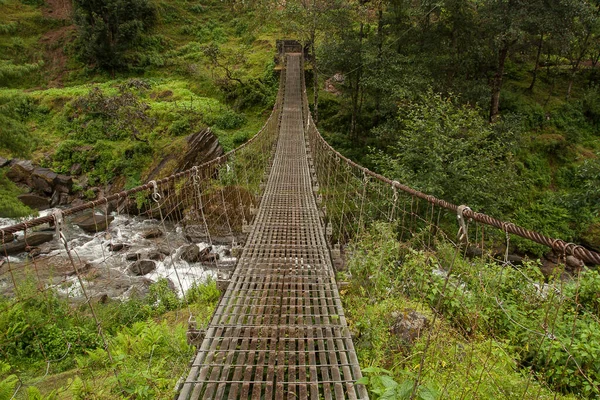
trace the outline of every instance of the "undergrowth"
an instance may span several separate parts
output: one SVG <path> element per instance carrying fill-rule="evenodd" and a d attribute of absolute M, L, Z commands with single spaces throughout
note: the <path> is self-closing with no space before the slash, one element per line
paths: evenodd
<path fill-rule="evenodd" d="M 162 279 L 151 285 L 147 296 L 130 298 L 122 301 L 110 300 L 105 303 L 94 302 L 93 306 L 104 335 L 99 334 L 97 323 L 87 304 L 73 304 L 52 290 L 40 291 L 32 278 L 19 285 L 19 298 L 0 297 L 0 388 L 0 399 L 10 398 L 17 389 L 17 398 L 39 399 L 103 399 L 126 398 L 147 399 L 164 398 L 170 396 L 179 377 L 184 374 L 195 347 L 189 345 L 186 338 L 187 322 L 191 312 L 200 327 L 206 325 L 220 296 L 213 280 L 195 285 L 186 292 L 186 302 L 169 287 L 168 281 Z M 9 397 L 1 397 L 6 393 L 10 393 Z"/>
<path fill-rule="evenodd" d="M 596 361 L 600 355 L 600 330 L 598 292 L 600 288 L 600 276 L 597 271 L 583 271 L 574 281 L 546 280 L 534 262 L 515 267 L 488 260 L 463 258 L 461 251 L 439 241 L 436 250 L 415 250 L 398 243 L 393 225 L 377 223 L 353 245 L 348 270 L 349 288 L 342 293 L 349 324 L 367 385 L 373 398 L 409 398 L 413 392 L 424 399 L 437 398 L 587 398 L 597 396 L 600 385 L 600 369 Z M 427 319 L 426 327 L 415 338 L 407 337 L 397 326 L 415 311 Z"/>

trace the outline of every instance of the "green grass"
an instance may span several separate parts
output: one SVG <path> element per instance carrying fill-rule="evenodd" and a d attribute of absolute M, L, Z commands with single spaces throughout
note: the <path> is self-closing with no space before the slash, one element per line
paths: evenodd
<path fill-rule="evenodd" d="M 74 41 L 75 32 L 59 37 L 60 42 L 49 42 L 42 37 L 51 37 L 72 22 L 47 18 L 42 15 L 42 7 L 23 4 L 20 0 L 5 0 L 0 8 L 0 98 L 15 96 L 28 98 L 34 109 L 20 117 L 32 133 L 32 160 L 67 174 L 76 157 L 55 157 L 57 148 L 64 150 L 65 140 L 77 140 L 94 147 L 87 160 L 77 160 L 90 165 L 84 172 L 92 177 L 91 184 L 105 184 L 124 174 L 127 181 L 141 183 L 155 164 L 154 160 L 167 156 L 169 151 L 185 149 L 185 136 L 210 126 L 226 152 L 238 146 L 258 132 L 268 116 L 274 100 L 277 79 L 273 77 L 273 59 L 275 51 L 276 25 L 247 10 L 239 11 L 234 15 L 222 2 L 212 1 L 197 5 L 183 0 L 171 1 L 157 1 L 158 19 L 156 26 L 143 38 L 140 64 L 127 71 L 118 72 L 114 76 L 81 63 L 77 57 Z M 100 121 L 88 116 L 84 126 L 74 104 L 94 87 L 101 89 L 105 96 L 116 96 L 119 86 L 132 78 L 145 80 L 152 87 L 143 93 L 136 93 L 138 100 L 150 106 L 146 114 L 155 122 L 142 133 L 152 149 L 132 163 L 124 153 L 135 146 L 131 139 L 122 138 L 102 146 L 98 142 L 105 139 L 91 131 Z M 229 68 L 244 84 L 226 80 L 223 68 L 215 65 L 204 52 L 211 44 L 219 47 L 219 62 Z M 58 71 L 54 58 L 58 56 L 66 59 Z M 10 152 L 0 149 L 0 153 L 10 158 Z M 2 66 L 6 66 L 3 80 Z"/>

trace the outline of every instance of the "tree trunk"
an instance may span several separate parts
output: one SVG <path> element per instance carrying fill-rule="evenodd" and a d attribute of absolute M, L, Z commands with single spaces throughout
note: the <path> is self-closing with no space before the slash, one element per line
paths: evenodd
<path fill-rule="evenodd" d="M 314 102 L 313 111 L 313 120 L 316 126 L 318 122 L 318 114 L 319 92 L 318 74 L 317 65 L 317 58 L 315 50 L 315 32 L 314 29 L 311 33 L 311 47 L 312 57 L 313 79 Z"/>
<path fill-rule="evenodd" d="M 579 69 L 581 62 L 587 51 L 591 34 L 591 31 L 588 31 L 581 49 L 576 60 L 572 64 L 572 70 L 571 75 L 568 86 L 567 92 L 566 99 L 569 100 L 571 95 L 572 89 L 576 75 Z"/>
<path fill-rule="evenodd" d="M 377 66 L 378 72 L 382 70 L 383 62 L 383 44 L 384 40 L 383 33 L 383 6 L 380 2 L 378 13 L 377 38 Z M 376 110 L 374 124 L 378 126 L 381 114 L 380 110 L 381 104 L 381 95 L 375 95 L 376 106 Z"/>
<path fill-rule="evenodd" d="M 529 91 L 533 92 L 534 87 L 537 79 L 538 70 L 539 70 L 540 59 L 542 51 L 544 39 L 544 34 L 542 33 L 539 40 L 537 52 L 533 74 L 532 81 L 528 89 Z"/>
<path fill-rule="evenodd" d="M 509 50 L 509 43 L 504 43 L 502 48 L 500 49 L 498 57 L 498 67 L 494 76 L 492 84 L 492 90 L 490 111 L 490 115 L 489 119 L 492 123 L 497 121 L 499 114 L 500 95 L 503 81 L 503 76 L 505 65 Z"/>
<path fill-rule="evenodd" d="M 362 43 L 364 32 L 364 25 L 362 21 L 360 25 L 359 36 L 359 42 L 357 58 L 358 60 L 358 66 L 355 72 L 355 85 L 352 89 L 352 111 L 350 133 L 351 138 L 356 141 L 358 139 L 357 130 L 357 122 L 359 110 L 360 84 L 362 69 Z"/>

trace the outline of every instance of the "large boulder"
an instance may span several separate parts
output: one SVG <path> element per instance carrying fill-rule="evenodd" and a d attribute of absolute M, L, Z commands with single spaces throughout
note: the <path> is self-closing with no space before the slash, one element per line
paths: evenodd
<path fill-rule="evenodd" d="M 186 170 L 196 165 L 199 165 L 206 162 L 221 156 L 224 154 L 223 148 L 221 146 L 218 139 L 209 128 L 207 128 L 199 132 L 188 136 L 187 138 L 188 146 L 187 151 L 179 165 L 177 172 Z"/>
<path fill-rule="evenodd" d="M 114 219 L 114 217 L 109 215 L 104 215 L 92 213 L 87 213 L 83 215 L 78 217 L 73 220 L 73 223 L 79 227 L 87 233 L 94 233 L 106 230 L 108 226 Z"/>
<path fill-rule="evenodd" d="M 200 251 L 198 246 L 194 244 L 192 244 L 183 248 L 181 253 L 180 256 L 181 260 L 185 261 L 189 263 L 194 263 L 200 261 Z"/>
<path fill-rule="evenodd" d="M 194 243 L 203 242 L 207 241 L 209 236 L 207 231 L 204 225 L 188 225 L 184 227 L 183 232 L 184 236 L 189 242 Z"/>
<path fill-rule="evenodd" d="M 3 157 L 0 157 L 0 168 L 7 166 L 10 162 L 10 160 Z"/>
<path fill-rule="evenodd" d="M 73 182 L 73 178 L 74 177 L 65 175 L 59 174 L 54 178 L 54 188 L 57 192 L 64 193 L 70 193 L 72 192 Z"/>
<path fill-rule="evenodd" d="M 8 254 L 8 255 L 21 253 L 25 251 L 29 247 L 37 246 L 52 240 L 54 236 L 54 232 L 45 231 L 40 232 L 34 232 L 29 234 L 24 238 L 6 244 L 0 247 L 0 254 L 3 255 Z"/>
<path fill-rule="evenodd" d="M 147 260 L 139 260 L 135 262 L 129 267 L 129 271 L 135 275 L 140 276 L 148 274 L 156 269 L 156 263 L 151 260 Z"/>
<path fill-rule="evenodd" d="M 391 333 L 392 333 L 398 336 L 407 344 L 411 344 L 423 334 L 429 326 L 429 321 L 427 317 L 411 309 L 407 309 L 401 312 L 395 312 L 390 316 L 395 320 L 391 328 Z"/>
<path fill-rule="evenodd" d="M 32 172 L 34 171 L 34 167 L 31 161 L 15 159 L 11 161 L 9 170 L 6 174 L 6 177 L 12 181 L 18 183 L 25 183 L 29 184 Z"/>
<path fill-rule="evenodd" d="M 47 168 L 36 167 L 33 171 L 31 175 L 31 182 L 32 186 L 36 191 L 50 195 L 54 192 L 54 184 L 57 174 Z"/>
<path fill-rule="evenodd" d="M 50 204 L 49 200 L 45 197 L 33 194 L 23 194 L 18 196 L 18 199 L 24 204 L 29 207 L 33 209 L 41 210 L 45 210 L 49 208 Z"/>

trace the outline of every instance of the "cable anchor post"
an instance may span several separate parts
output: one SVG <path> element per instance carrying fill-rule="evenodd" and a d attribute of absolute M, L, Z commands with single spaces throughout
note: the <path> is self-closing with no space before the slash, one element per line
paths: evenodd
<path fill-rule="evenodd" d="M 471 208 L 465 205 L 460 205 L 457 209 L 457 219 L 459 224 L 459 228 L 457 236 L 460 242 L 469 243 L 468 234 L 468 230 L 467 221 L 465 220 L 464 213 L 466 211 L 472 211 Z"/>

